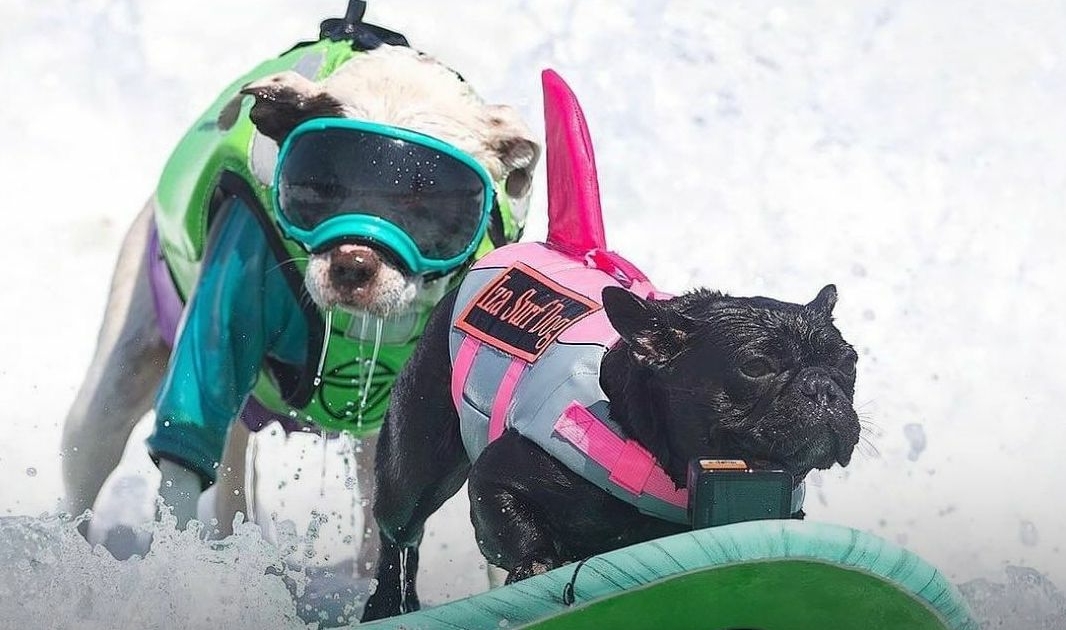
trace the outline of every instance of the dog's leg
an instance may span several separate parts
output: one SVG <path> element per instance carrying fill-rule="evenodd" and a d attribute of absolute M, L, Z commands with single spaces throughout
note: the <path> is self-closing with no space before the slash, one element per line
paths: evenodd
<path fill-rule="evenodd" d="M 565 479 L 551 473 L 558 465 L 546 452 L 510 429 L 488 446 L 480 455 L 471 470 L 468 487 L 472 519 L 479 547 L 489 563 L 508 570 L 507 584 L 556 568 L 564 563 L 542 512 L 536 508 L 536 503 L 543 501 L 551 502 L 553 493 L 564 497 L 569 489 Z"/>
<path fill-rule="evenodd" d="M 460 489 L 470 467 L 459 432 L 459 419 L 451 400 L 448 336 L 454 293 L 443 299 L 428 322 L 421 341 L 395 383 L 389 409 L 379 438 L 375 462 L 375 490 L 373 511 L 380 529 L 381 552 L 377 562 L 377 589 L 364 606 L 363 620 L 368 621 L 419 609 L 415 580 L 418 563 L 418 548 L 427 518 Z"/>
<path fill-rule="evenodd" d="M 124 239 L 112 280 L 108 302 L 93 359 L 65 421 L 62 442 L 65 509 L 76 516 L 92 507 L 103 484 L 120 460 L 130 434 L 137 422 L 149 409 L 167 363 L 169 350 L 159 333 L 148 276 L 146 254 L 152 209 L 150 203 L 137 217 Z"/>
<path fill-rule="evenodd" d="M 218 537 L 226 537 L 233 533 L 232 521 L 238 512 L 243 513 L 246 521 L 252 520 L 248 513 L 249 500 L 246 485 L 246 460 L 250 434 L 250 430 L 241 419 L 237 418 L 231 424 L 221 462 L 219 466 L 214 505 L 215 517 L 217 521 L 216 529 Z"/>
<path fill-rule="evenodd" d="M 388 414 L 380 437 L 376 468 L 377 483 L 373 511 L 379 527 L 380 551 L 376 563 L 377 589 L 367 602 L 363 614 L 363 621 L 384 618 L 420 609 L 416 588 L 418 552 L 426 520 L 461 488 L 466 479 L 469 466 L 458 432 L 458 418 L 452 410 L 454 425 L 446 430 L 435 418 L 431 422 L 415 413 L 406 418 L 423 426 L 391 432 Z"/>
<path fill-rule="evenodd" d="M 355 473 L 362 516 L 362 533 L 359 552 L 356 561 L 356 570 L 359 575 L 371 575 L 374 567 L 374 562 L 380 554 L 379 540 L 380 536 L 378 526 L 371 507 L 374 494 L 374 471 L 373 466 L 379 435 L 376 433 L 359 438 L 360 444 L 355 453 Z"/>

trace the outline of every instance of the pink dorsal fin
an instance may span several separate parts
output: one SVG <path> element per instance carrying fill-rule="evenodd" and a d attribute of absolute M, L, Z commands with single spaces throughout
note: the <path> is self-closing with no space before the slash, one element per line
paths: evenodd
<path fill-rule="evenodd" d="M 552 69 L 542 71 L 542 82 L 544 94 L 548 194 L 548 243 L 564 251 L 579 254 L 595 249 L 605 249 L 606 245 L 594 153 L 587 125 L 578 100 L 566 82 Z"/>

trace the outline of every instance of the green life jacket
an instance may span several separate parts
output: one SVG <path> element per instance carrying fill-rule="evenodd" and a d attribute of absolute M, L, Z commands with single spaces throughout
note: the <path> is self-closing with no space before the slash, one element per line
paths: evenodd
<path fill-rule="evenodd" d="M 270 184 L 277 146 L 257 132 L 248 115 L 252 99 L 234 100 L 242 86 L 259 78 L 289 69 L 313 80 L 323 80 L 359 52 L 350 41 L 325 39 L 300 45 L 274 59 L 266 61 L 228 86 L 191 127 L 168 159 L 155 194 L 155 222 L 163 255 L 182 300 L 187 300 L 196 284 L 213 215 L 225 199 L 237 196 L 265 218 L 276 234 L 268 236 L 287 252 L 295 292 L 300 292 L 308 253 L 297 243 L 284 237 L 276 224 Z M 252 394 L 266 409 L 332 431 L 346 431 L 359 435 L 376 430 L 382 422 L 392 384 L 420 336 L 432 305 L 426 305 L 413 316 L 408 335 L 383 341 L 378 350 L 372 371 L 368 365 L 374 353 L 374 342 L 358 339 L 375 333 L 373 324 L 367 329 L 364 319 L 334 308 L 328 340 L 324 339 L 326 317 L 314 307 L 305 366 L 297 367 L 276 364 L 264 365 Z M 503 242 L 518 240 L 521 228 L 511 215 L 506 194 L 497 194 Z M 494 249 L 493 240 L 486 234 L 474 257 L 478 258 Z M 364 381 L 372 374 L 369 389 Z M 319 365 L 324 346 L 327 350 Z"/>

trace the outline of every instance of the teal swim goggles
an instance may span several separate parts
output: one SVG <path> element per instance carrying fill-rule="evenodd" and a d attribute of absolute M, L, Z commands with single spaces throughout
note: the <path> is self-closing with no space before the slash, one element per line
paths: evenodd
<path fill-rule="evenodd" d="M 414 274 L 436 275 L 450 272 L 469 260 L 485 236 L 494 202 L 494 185 L 487 171 L 469 155 L 450 144 L 418 132 L 382 124 L 342 118 L 316 118 L 300 124 L 288 136 L 281 147 L 274 178 L 274 201 L 281 230 L 314 253 L 340 242 L 370 241 L 388 248 Z"/>

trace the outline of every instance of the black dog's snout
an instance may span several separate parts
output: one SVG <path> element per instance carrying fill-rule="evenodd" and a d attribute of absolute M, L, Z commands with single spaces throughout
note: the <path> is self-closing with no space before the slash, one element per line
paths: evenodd
<path fill-rule="evenodd" d="M 374 250 L 364 245 L 342 244 L 332 251 L 330 257 L 330 278 L 335 284 L 354 285 L 361 285 L 371 280 L 378 271 L 382 263 L 380 258 Z"/>
<path fill-rule="evenodd" d="M 799 386 L 802 393 L 817 402 L 824 403 L 829 403 L 834 402 L 838 395 L 838 389 L 836 384 L 825 370 L 816 368 L 806 370 L 801 376 Z"/>

